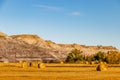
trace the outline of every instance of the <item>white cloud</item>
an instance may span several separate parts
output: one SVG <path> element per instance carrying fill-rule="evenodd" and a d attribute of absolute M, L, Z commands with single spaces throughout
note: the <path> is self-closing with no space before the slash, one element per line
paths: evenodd
<path fill-rule="evenodd" d="M 48 10 L 53 11 L 65 11 L 67 9 L 55 6 L 44 5 L 38 4 L 34 4 L 36 5 L 32 5 L 35 7 Z M 81 13 L 78 11 L 72 11 L 74 12 L 70 12 L 69 14 L 75 16 L 81 16 Z"/>
<path fill-rule="evenodd" d="M 70 13 L 75 16 L 80 16 L 80 12 L 75 11 L 75 12 Z"/>
<path fill-rule="evenodd" d="M 62 8 L 54 6 L 42 5 L 35 5 L 35 7 L 38 7 L 44 9 L 53 10 L 58 11 L 62 9 Z"/>

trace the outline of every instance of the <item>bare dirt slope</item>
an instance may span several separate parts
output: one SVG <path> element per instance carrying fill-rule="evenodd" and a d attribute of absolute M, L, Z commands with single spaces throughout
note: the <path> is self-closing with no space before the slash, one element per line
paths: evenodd
<path fill-rule="evenodd" d="M 80 49 L 85 55 L 89 55 L 97 53 L 99 51 L 107 52 L 113 50 L 117 50 L 117 49 L 111 46 L 88 46 L 77 44 L 57 44 L 49 40 L 45 40 L 41 38 L 37 35 L 29 34 L 25 34 L 9 36 L 1 32 L 0 33 L 0 61 L 9 61 L 13 62 L 14 60 L 14 62 L 20 60 L 33 60 L 37 61 L 35 60 L 48 61 L 61 61 L 65 60 L 65 57 L 66 59 L 68 53 L 73 49 L 76 48 L 76 49 Z"/>

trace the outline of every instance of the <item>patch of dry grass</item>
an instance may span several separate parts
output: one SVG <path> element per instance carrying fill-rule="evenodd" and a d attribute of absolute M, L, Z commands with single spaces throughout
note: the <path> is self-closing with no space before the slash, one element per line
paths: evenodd
<path fill-rule="evenodd" d="M 68 64 L 65 65 L 67 65 L 66 67 L 62 66 L 54 66 L 56 65 L 58 64 L 54 64 L 54 65 L 53 67 L 52 64 L 45 64 L 48 66 L 44 68 L 45 69 L 30 67 L 26 68 L 14 67 L 11 66 L 7 67 L 3 66 L 5 67 L 0 67 L 0 71 L 1 75 L 0 76 L 0 80 L 23 80 L 21 79 L 26 80 L 120 80 L 120 67 L 108 67 L 108 69 L 109 70 L 100 72 L 96 71 L 96 66 L 87 67 L 81 66 L 75 66 L 75 64 L 72 64 L 72 66 L 68 66 Z M 62 65 L 64 65 L 63 63 Z"/>

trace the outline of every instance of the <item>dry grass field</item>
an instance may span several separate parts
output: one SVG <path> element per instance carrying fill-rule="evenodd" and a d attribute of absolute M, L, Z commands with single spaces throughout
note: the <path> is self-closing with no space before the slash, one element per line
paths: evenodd
<path fill-rule="evenodd" d="M 115 67 L 115 64 L 113 68 L 110 64 L 111 67 L 110 68 L 109 66 L 107 71 L 96 71 L 96 65 L 84 64 L 46 64 L 46 68 L 43 69 L 39 68 L 35 68 L 31 67 L 27 68 L 22 68 L 13 66 L 11 65 L 15 65 L 11 63 L 11 64 L 3 66 L 3 64 L 0 68 L 0 80 L 120 80 L 120 67 L 116 65 Z"/>

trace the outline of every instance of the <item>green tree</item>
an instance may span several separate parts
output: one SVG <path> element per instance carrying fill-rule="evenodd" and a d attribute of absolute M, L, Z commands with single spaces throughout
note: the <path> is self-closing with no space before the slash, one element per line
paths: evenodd
<path fill-rule="evenodd" d="M 96 53 L 96 55 L 94 57 L 95 60 L 101 61 L 105 61 L 105 53 L 100 51 L 101 52 Z"/>
<path fill-rule="evenodd" d="M 90 55 L 86 56 L 86 59 L 85 60 L 89 62 L 94 61 L 95 61 L 95 60 L 94 56 L 96 55 Z"/>
<path fill-rule="evenodd" d="M 66 59 L 66 62 L 76 62 L 83 61 L 84 57 L 82 53 L 83 53 L 83 52 L 77 49 L 75 49 L 71 51 L 68 55 Z"/>

